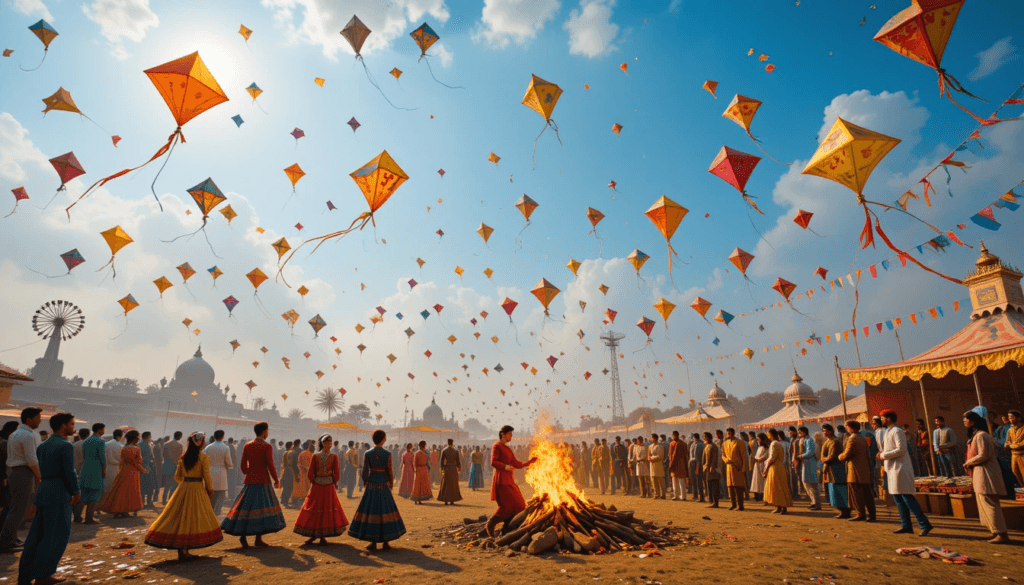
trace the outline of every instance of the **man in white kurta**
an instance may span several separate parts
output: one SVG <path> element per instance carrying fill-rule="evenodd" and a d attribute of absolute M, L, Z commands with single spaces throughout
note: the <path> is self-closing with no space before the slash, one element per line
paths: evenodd
<path fill-rule="evenodd" d="M 648 458 L 648 447 L 644 442 L 644 438 L 638 438 L 635 446 L 636 474 L 640 484 L 642 498 L 646 498 L 651 496 L 650 485 L 651 474 L 650 469 L 650 464 Z"/>
<path fill-rule="evenodd" d="M 203 450 L 210 460 L 210 471 L 212 482 L 212 493 L 210 497 L 211 505 L 215 514 L 220 517 L 223 504 L 226 498 L 228 487 L 228 470 L 233 468 L 229 446 L 223 443 L 224 430 L 217 430 L 213 435 L 213 441 Z"/>
<path fill-rule="evenodd" d="M 652 434 L 652 443 L 648 448 L 648 457 L 651 481 L 651 492 L 652 498 L 661 499 L 665 499 L 666 497 L 664 462 L 665 456 L 665 448 L 659 441 L 658 434 Z"/>
<path fill-rule="evenodd" d="M 921 536 L 925 536 L 932 530 L 932 526 L 920 507 L 914 495 L 915 491 L 913 466 L 905 433 L 896 423 L 898 417 L 894 411 L 887 409 L 880 412 L 886 429 L 877 459 L 882 462 L 887 480 L 887 488 L 896 503 L 901 521 L 901 528 L 895 531 L 896 534 L 912 533 L 911 514 L 915 516 L 921 531 Z"/>
<path fill-rule="evenodd" d="M 104 479 L 104 492 L 106 493 L 110 488 L 119 471 L 120 457 L 123 446 L 121 442 L 124 433 L 120 428 L 113 431 L 112 438 L 105 443 L 106 471 L 106 476 Z"/>

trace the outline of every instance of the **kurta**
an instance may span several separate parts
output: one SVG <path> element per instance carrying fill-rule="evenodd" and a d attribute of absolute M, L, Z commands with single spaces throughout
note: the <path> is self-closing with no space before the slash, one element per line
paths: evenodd
<path fill-rule="evenodd" d="M 475 449 L 471 454 L 471 467 L 469 475 L 469 488 L 474 489 L 482 488 L 484 486 L 483 475 L 483 453 Z"/>
<path fill-rule="evenodd" d="M 648 477 L 651 475 L 650 466 L 648 459 L 648 446 L 641 444 L 634 447 L 634 457 L 636 461 L 636 475 L 640 477 Z"/>
<path fill-rule="evenodd" d="M 904 431 L 894 425 L 886 430 L 880 453 L 882 457 L 888 485 L 888 493 L 893 494 L 903 494 L 912 495 L 915 491 L 913 467 L 907 444 L 907 440 Z"/>
<path fill-rule="evenodd" d="M 765 480 L 763 474 L 765 470 L 765 462 L 767 459 L 769 451 L 766 447 L 759 445 L 753 457 L 753 465 L 750 490 L 753 493 L 760 494 L 764 494 Z"/>
<path fill-rule="evenodd" d="M 409 499 L 415 502 L 429 500 L 433 498 L 430 479 L 430 471 L 428 465 L 429 458 L 426 452 L 421 450 L 415 453 L 414 462 L 415 472 L 413 489 Z"/>
<path fill-rule="evenodd" d="M 340 479 L 340 467 L 338 455 L 321 451 L 312 457 L 307 475 L 311 488 L 295 521 L 294 532 L 310 538 L 324 538 L 343 535 L 349 522 L 345 515 L 336 490 L 336 485 Z"/>
<path fill-rule="evenodd" d="M 847 483 L 866 484 L 872 484 L 872 479 L 869 466 L 868 451 L 868 446 L 866 440 L 862 435 L 854 433 L 847 439 L 845 447 L 843 451 L 839 456 L 840 460 L 845 462 Z"/>
<path fill-rule="evenodd" d="M 708 481 L 715 480 L 719 480 L 721 477 L 719 470 L 720 461 L 719 456 L 719 447 L 713 443 L 705 444 L 702 457 L 702 466 L 704 479 Z"/>
<path fill-rule="evenodd" d="M 105 450 L 107 466 L 106 471 L 106 476 L 104 480 L 104 488 L 107 492 L 112 488 L 113 482 L 116 478 L 120 467 L 120 457 L 123 446 L 121 443 L 113 439 L 105 442 Z"/>
<path fill-rule="evenodd" d="M 454 502 L 463 500 L 459 489 L 459 473 L 461 466 L 461 460 L 459 452 L 453 447 L 449 446 L 442 450 L 440 456 L 440 463 L 442 474 L 437 500 L 444 502 Z"/>
<path fill-rule="evenodd" d="M 82 501 L 86 503 L 99 501 L 103 488 L 103 472 L 106 467 L 105 445 L 101 438 L 94 435 L 87 438 L 82 444 L 83 460 L 82 473 L 79 481 L 81 489 Z"/>
<path fill-rule="evenodd" d="M 36 448 L 41 480 L 33 501 L 36 510 L 19 563 L 18 583 L 27 583 L 37 579 L 44 579 L 55 574 L 71 535 L 72 513 L 71 498 L 80 492 L 80 485 L 75 469 L 74 450 L 71 444 L 61 436 L 54 434 Z"/>
<path fill-rule="evenodd" d="M 439 463 L 439 451 L 436 449 L 432 449 L 429 453 L 429 476 L 431 485 L 435 483 L 440 483 L 441 477 L 441 469 Z"/>
<path fill-rule="evenodd" d="M 686 444 L 681 440 L 672 440 L 669 445 L 669 469 L 672 477 L 679 478 L 687 478 L 688 474 L 689 452 Z"/>
<path fill-rule="evenodd" d="M 225 533 L 235 536 L 262 535 L 282 530 L 286 525 L 276 493 L 271 488 L 271 481 L 277 481 L 277 474 L 273 459 L 273 449 L 266 441 L 257 438 L 244 445 L 240 467 L 245 476 L 243 489 L 239 493 L 234 504 L 221 523 L 221 528 Z"/>
<path fill-rule="evenodd" d="M 812 437 L 802 438 L 801 449 L 796 455 L 802 463 L 800 481 L 807 484 L 818 484 L 817 455 L 817 448 L 816 443 Z"/>
<path fill-rule="evenodd" d="M 724 439 L 722 449 L 722 458 L 725 463 L 727 487 L 733 487 L 746 488 L 746 482 L 747 456 L 745 444 L 739 439 L 735 437 Z"/>
<path fill-rule="evenodd" d="M 179 485 L 158 517 L 146 533 L 145 543 L 151 546 L 167 549 L 191 549 L 207 547 L 221 541 L 223 536 L 210 502 L 208 491 L 212 489 L 209 457 L 200 452 L 198 462 L 191 469 L 185 470 L 183 459 L 178 459 L 174 476 Z"/>
<path fill-rule="evenodd" d="M 361 477 L 365 487 L 361 500 L 354 516 L 348 532 L 350 536 L 359 540 L 377 543 L 387 542 L 397 539 L 407 532 L 392 494 L 393 475 L 391 454 L 383 447 L 377 447 L 366 452 L 363 458 Z"/>
<path fill-rule="evenodd" d="M 157 485 L 155 477 L 156 471 L 152 446 L 148 441 L 140 441 L 139 446 L 141 453 L 143 466 L 148 472 L 140 476 L 140 490 L 142 494 L 150 494 L 156 489 Z"/>
<path fill-rule="evenodd" d="M 492 446 L 491 465 L 494 470 L 492 481 L 491 500 L 497 502 L 499 508 L 495 514 L 498 518 L 509 518 L 520 512 L 526 508 L 526 503 L 515 480 L 513 470 L 524 468 L 526 464 L 518 460 L 513 451 L 506 445 L 498 441 Z"/>
<path fill-rule="evenodd" d="M 844 509 L 849 508 L 848 492 L 845 466 L 839 459 L 841 447 L 837 438 L 825 438 L 821 450 L 821 460 L 822 466 L 821 481 L 826 484 L 830 505 L 838 509 Z"/>
<path fill-rule="evenodd" d="M 1003 481 L 999 464 L 996 455 L 996 444 L 994 438 L 987 433 L 980 431 L 975 433 L 968 443 L 968 457 L 964 464 L 970 466 L 974 493 L 979 494 L 1005 496 L 1007 492 Z"/>
<path fill-rule="evenodd" d="M 312 452 L 305 450 L 299 454 L 297 459 L 298 471 L 298 475 L 295 479 L 298 481 L 297 490 L 292 492 L 291 499 L 293 500 L 297 499 L 304 500 L 310 489 L 311 484 L 308 476 L 313 456 Z"/>
<path fill-rule="evenodd" d="M 226 444 L 220 441 L 216 441 L 211 443 L 204 449 L 204 453 L 210 457 L 211 463 L 211 472 L 213 491 L 228 491 L 228 475 L 229 471 L 233 466 L 230 454 L 230 450 Z"/>
<path fill-rule="evenodd" d="M 415 464 L 414 466 L 415 452 L 408 451 L 402 454 L 401 461 L 402 465 L 401 470 L 401 481 L 399 491 L 399 496 L 406 498 L 410 497 L 413 490 L 415 479 Z"/>
<path fill-rule="evenodd" d="M 664 461 L 665 455 L 665 447 L 660 443 L 653 444 L 648 447 L 648 459 L 651 477 L 664 477 L 665 475 Z"/>
<path fill-rule="evenodd" d="M 792 494 L 786 468 L 785 452 L 781 444 L 777 441 L 772 441 L 769 450 L 768 457 L 765 462 L 766 471 L 764 497 L 765 502 L 781 508 L 787 508 L 793 505 Z"/>
<path fill-rule="evenodd" d="M 143 508 L 140 476 L 145 469 L 140 448 L 136 446 L 128 445 L 121 450 L 119 471 L 101 505 L 101 509 L 109 513 L 128 513 L 135 512 Z"/>

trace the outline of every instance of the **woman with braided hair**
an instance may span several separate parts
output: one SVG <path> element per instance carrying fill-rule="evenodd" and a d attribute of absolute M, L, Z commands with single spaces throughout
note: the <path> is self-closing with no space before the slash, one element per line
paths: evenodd
<path fill-rule="evenodd" d="M 349 522 L 346 517 L 337 494 L 337 484 L 340 479 L 340 466 L 338 456 L 330 451 L 334 441 L 330 435 L 326 434 L 319 438 L 317 454 L 313 455 L 308 469 L 307 478 L 311 486 L 296 520 L 293 532 L 309 538 L 304 544 L 311 545 L 318 538 L 321 545 L 327 544 L 326 538 L 343 535 Z"/>

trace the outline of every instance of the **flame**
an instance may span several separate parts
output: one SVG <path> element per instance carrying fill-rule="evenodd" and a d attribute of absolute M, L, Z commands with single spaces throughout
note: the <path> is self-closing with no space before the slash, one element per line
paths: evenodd
<path fill-rule="evenodd" d="M 573 477 L 572 461 L 566 449 L 555 444 L 548 436 L 550 429 L 544 429 L 532 438 L 533 446 L 529 455 L 537 460 L 527 469 L 525 478 L 534 490 L 535 497 L 547 496 L 549 505 L 556 507 L 563 503 L 572 508 L 577 508 L 576 501 L 584 501 L 584 492 L 578 488 Z"/>

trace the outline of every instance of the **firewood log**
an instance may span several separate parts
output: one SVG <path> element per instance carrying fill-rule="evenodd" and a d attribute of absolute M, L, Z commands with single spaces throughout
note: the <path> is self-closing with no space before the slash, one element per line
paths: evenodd
<path fill-rule="evenodd" d="M 506 546 L 519 538 L 524 534 L 537 532 L 540 526 L 550 519 L 554 514 L 554 509 L 537 520 L 518 529 L 505 534 L 496 541 L 497 546 Z"/>

